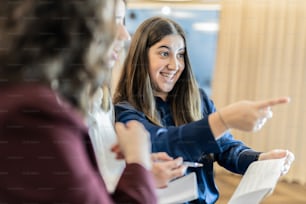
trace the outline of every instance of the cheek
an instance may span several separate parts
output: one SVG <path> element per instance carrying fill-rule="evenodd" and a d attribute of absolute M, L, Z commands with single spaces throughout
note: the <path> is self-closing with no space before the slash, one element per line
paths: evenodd
<path fill-rule="evenodd" d="M 167 63 L 164 61 L 157 58 L 156 59 L 152 58 L 154 59 L 150 60 L 151 63 L 150 64 L 151 70 L 154 70 L 155 72 L 159 72 L 159 70 L 161 70 L 166 67 Z"/>
<path fill-rule="evenodd" d="M 185 61 L 186 60 L 182 59 L 180 61 L 180 67 L 183 71 L 185 67 Z"/>
<path fill-rule="evenodd" d="M 155 63 L 151 63 L 153 64 L 150 64 L 149 72 L 149 76 L 152 84 L 153 86 L 154 87 L 155 87 L 159 80 L 158 79 L 159 73 L 159 69 L 157 64 Z"/>
<path fill-rule="evenodd" d="M 152 81 L 154 81 L 155 80 L 156 72 L 152 64 L 150 64 L 149 71 L 149 76 Z"/>
<path fill-rule="evenodd" d="M 180 74 L 184 71 L 185 67 L 185 64 L 183 63 L 181 63 L 179 67 L 178 74 L 178 75 L 182 75 Z"/>
<path fill-rule="evenodd" d="M 156 72 L 158 72 L 160 66 L 158 65 L 160 64 L 159 60 L 153 59 L 155 58 L 150 58 L 149 63 L 149 69 L 150 77 L 154 76 L 155 74 L 156 76 Z"/>

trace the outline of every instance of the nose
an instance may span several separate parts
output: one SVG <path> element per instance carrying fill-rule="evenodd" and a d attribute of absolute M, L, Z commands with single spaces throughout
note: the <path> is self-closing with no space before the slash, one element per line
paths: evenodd
<path fill-rule="evenodd" d="M 171 57 L 168 65 L 168 69 L 171 70 L 178 70 L 180 67 L 180 61 L 175 57 Z"/>
<path fill-rule="evenodd" d="M 131 39 L 131 37 L 126 27 L 122 24 L 121 26 L 120 24 L 118 35 L 118 39 L 123 41 L 127 41 Z"/>

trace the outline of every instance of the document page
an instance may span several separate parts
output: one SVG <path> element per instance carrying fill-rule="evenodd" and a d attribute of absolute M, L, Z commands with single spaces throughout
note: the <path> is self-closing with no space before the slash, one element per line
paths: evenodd
<path fill-rule="evenodd" d="M 198 198 L 198 190 L 197 185 L 196 174 L 193 172 L 189 174 L 174 180 L 170 182 L 166 188 L 158 189 L 157 188 L 158 204 L 175 204 L 182 203 L 193 200 Z"/>
<path fill-rule="evenodd" d="M 248 168 L 231 198 L 228 204 L 257 204 L 261 202 L 266 196 L 273 192 L 281 173 L 285 160 L 284 158 L 280 159 L 277 159 L 258 161 L 252 163 Z"/>

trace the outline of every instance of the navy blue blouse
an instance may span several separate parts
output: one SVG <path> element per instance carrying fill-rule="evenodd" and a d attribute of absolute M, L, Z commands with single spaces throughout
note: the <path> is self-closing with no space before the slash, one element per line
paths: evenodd
<path fill-rule="evenodd" d="M 196 172 L 199 192 L 199 199 L 189 203 L 198 203 L 211 204 L 216 202 L 219 196 L 218 190 L 214 181 L 213 162 L 216 161 L 220 165 L 234 173 L 243 174 L 251 163 L 257 159 L 259 153 L 246 146 L 240 141 L 234 139 L 230 132 L 226 132 L 220 139 L 215 140 L 210 128 L 208 121 L 208 115 L 216 111 L 214 104 L 208 97 L 203 90 L 200 90 L 202 101 L 202 107 L 203 119 L 183 125 L 175 126 L 169 104 L 156 96 L 156 107 L 160 115 L 163 127 L 157 126 L 147 119 L 143 112 L 138 111 L 125 101 L 115 105 L 116 121 L 125 122 L 132 120 L 137 120 L 141 122 L 150 133 L 153 152 L 166 152 L 171 156 L 175 158 L 180 156 L 187 161 L 196 161 L 204 164 L 202 168 L 188 168 L 186 172 Z"/>

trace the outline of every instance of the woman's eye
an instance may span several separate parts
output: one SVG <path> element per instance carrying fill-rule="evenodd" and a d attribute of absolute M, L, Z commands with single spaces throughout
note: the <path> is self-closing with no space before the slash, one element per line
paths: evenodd
<path fill-rule="evenodd" d="M 168 56 L 170 54 L 167 52 L 160 52 L 160 55 L 164 57 Z"/>
<path fill-rule="evenodd" d="M 179 54 L 178 55 L 179 58 L 184 58 L 184 53 L 181 53 Z"/>

